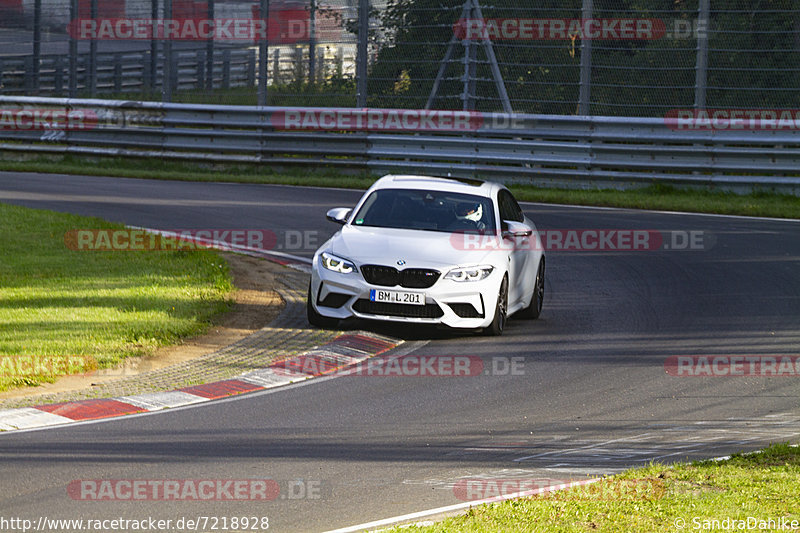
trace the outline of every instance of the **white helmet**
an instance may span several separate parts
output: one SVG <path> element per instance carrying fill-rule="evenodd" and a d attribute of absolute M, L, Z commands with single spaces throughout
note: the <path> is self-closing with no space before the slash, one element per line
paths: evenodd
<path fill-rule="evenodd" d="M 481 203 L 467 202 L 462 202 L 457 205 L 456 210 L 456 217 L 460 220 L 467 220 L 478 223 L 481 220 L 483 212 L 483 207 Z"/>

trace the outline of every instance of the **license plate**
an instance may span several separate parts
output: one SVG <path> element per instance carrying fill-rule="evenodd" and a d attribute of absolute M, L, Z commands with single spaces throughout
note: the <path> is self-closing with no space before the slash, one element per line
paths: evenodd
<path fill-rule="evenodd" d="M 392 291 L 372 289 L 370 292 L 370 300 L 376 302 L 395 303 L 399 304 L 418 305 L 425 305 L 425 295 L 422 293 L 416 293 L 397 291 Z"/>

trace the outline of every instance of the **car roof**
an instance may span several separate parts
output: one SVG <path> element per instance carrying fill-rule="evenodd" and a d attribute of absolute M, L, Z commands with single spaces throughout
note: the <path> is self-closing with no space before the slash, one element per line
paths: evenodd
<path fill-rule="evenodd" d="M 371 189 L 385 189 L 389 188 L 400 189 L 425 189 L 472 194 L 491 198 L 496 190 L 504 187 L 497 183 L 476 179 L 468 179 L 449 177 L 439 177 L 416 175 L 386 175 L 374 183 Z"/>

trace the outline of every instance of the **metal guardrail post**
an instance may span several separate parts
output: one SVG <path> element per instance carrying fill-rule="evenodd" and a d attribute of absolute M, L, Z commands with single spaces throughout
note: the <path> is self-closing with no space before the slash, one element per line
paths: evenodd
<path fill-rule="evenodd" d="M 581 41 L 580 84 L 578 114 L 580 115 L 587 116 L 591 114 L 591 83 L 592 61 L 592 39 L 584 35 Z M 593 0 L 583 0 L 582 11 L 582 19 L 585 20 L 592 18 L 593 14 Z"/>
<path fill-rule="evenodd" d="M 695 100 L 694 107 L 697 109 L 704 109 L 707 104 L 707 82 L 708 60 L 708 40 L 710 5 L 710 0 L 700 0 L 699 7 L 697 33 L 697 54 L 696 67 Z"/>
<path fill-rule="evenodd" d="M 259 49 L 259 69 L 258 92 L 258 106 L 264 106 L 268 105 L 268 84 L 267 84 L 269 53 L 269 0 L 260 0 L 260 17 L 267 21 L 267 33 L 264 39 L 260 42 Z M 273 78 L 277 75 L 274 71 Z"/>
<path fill-rule="evenodd" d="M 356 96 L 357 102 L 357 107 L 367 107 L 367 101 L 368 50 L 368 34 L 369 28 L 370 6 L 369 0 L 359 0 L 358 11 L 358 36 L 356 74 L 357 92 Z"/>

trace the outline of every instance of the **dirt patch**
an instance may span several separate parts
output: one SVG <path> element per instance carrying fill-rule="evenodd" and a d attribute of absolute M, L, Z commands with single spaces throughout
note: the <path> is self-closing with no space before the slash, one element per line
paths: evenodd
<path fill-rule="evenodd" d="M 283 306 L 281 298 L 274 289 L 276 266 L 270 262 L 247 256 L 229 253 L 221 253 L 228 262 L 236 289 L 231 295 L 235 303 L 233 309 L 219 318 L 206 334 L 197 337 L 185 339 L 181 344 L 159 348 L 152 356 L 127 359 L 117 367 L 98 371 L 89 375 L 64 376 L 53 383 L 45 383 L 39 386 L 12 390 L 0 393 L 0 399 L 16 398 L 87 389 L 96 384 L 103 383 L 176 364 L 208 354 L 232 344 L 269 324 L 279 313 Z"/>

